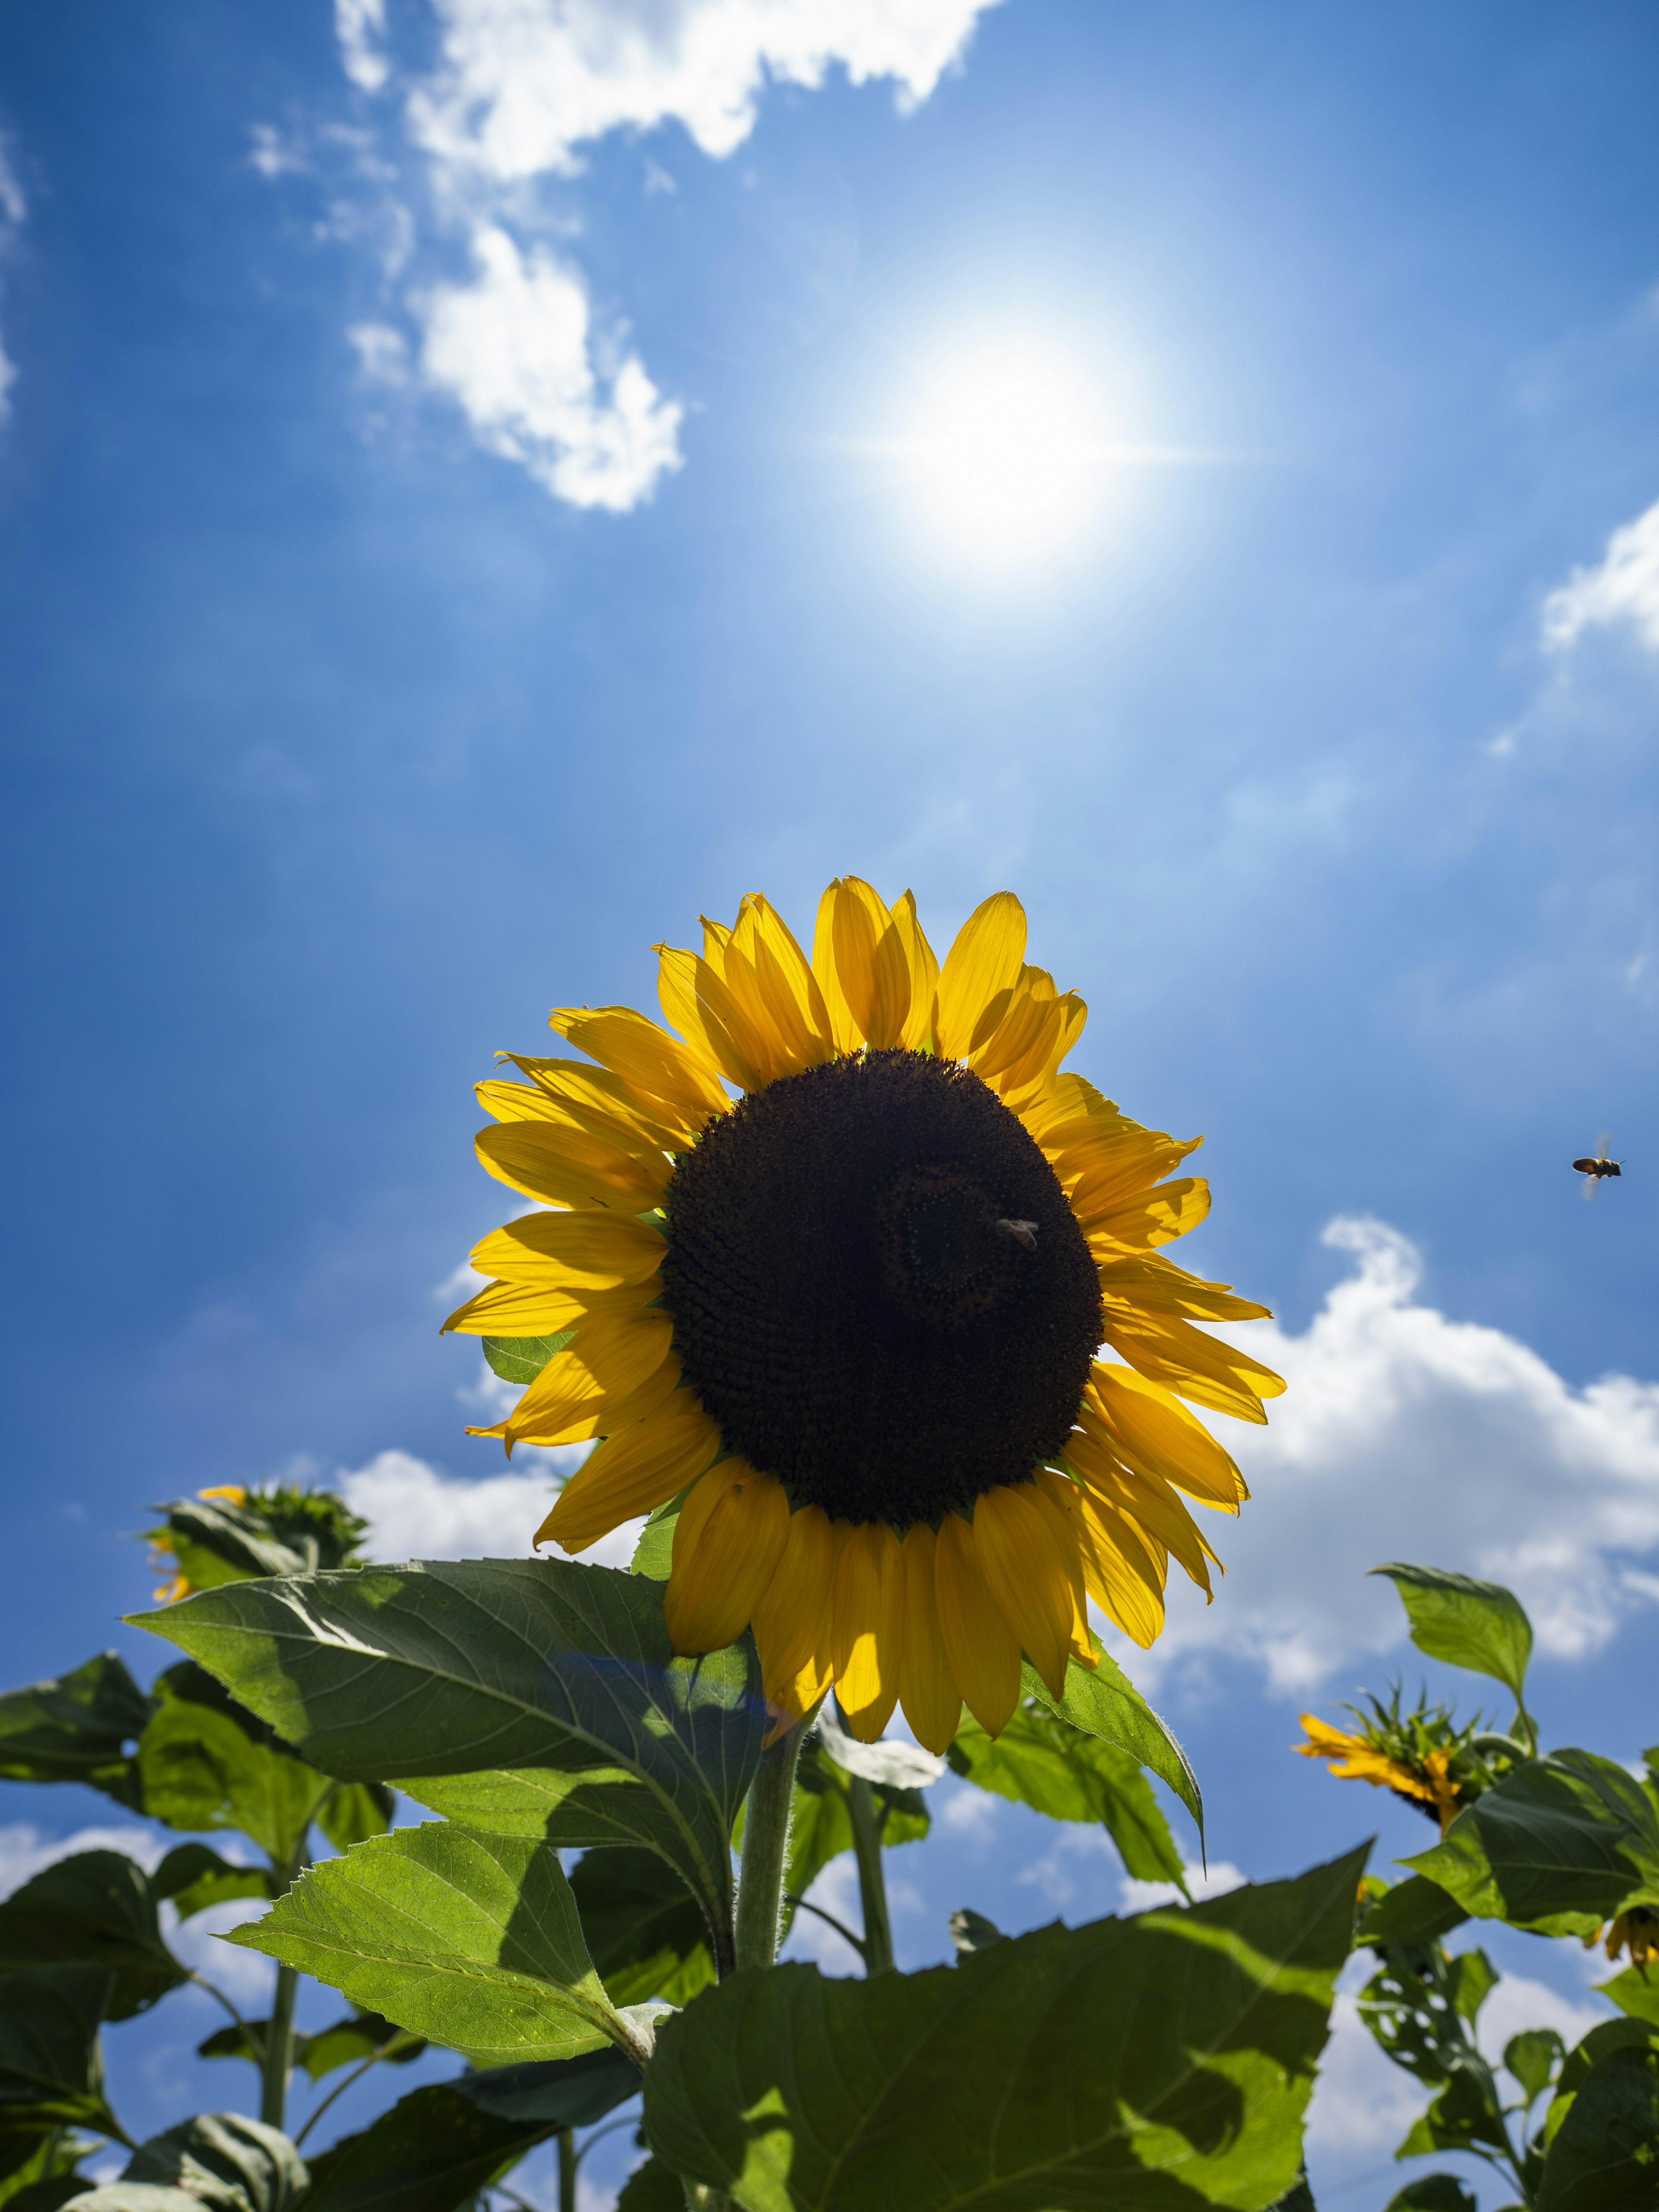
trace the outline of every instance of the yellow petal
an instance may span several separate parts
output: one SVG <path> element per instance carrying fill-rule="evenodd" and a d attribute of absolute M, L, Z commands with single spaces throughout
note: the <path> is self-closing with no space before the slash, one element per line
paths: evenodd
<path fill-rule="evenodd" d="M 720 1449 L 720 1431 L 690 1389 L 675 1389 L 647 1416 L 611 1431 L 572 1476 L 532 1540 L 537 1545 L 556 1540 L 568 1553 L 577 1554 L 623 1522 L 666 1503 L 704 1472 Z"/>
<path fill-rule="evenodd" d="M 447 1317 L 440 1331 L 484 1336 L 546 1336 L 577 1325 L 599 1311 L 639 1307 L 653 1293 L 651 1284 L 628 1285 L 616 1290 L 566 1289 L 544 1283 L 516 1283 L 502 1280 L 490 1283 Z"/>
<path fill-rule="evenodd" d="M 1201 1178 L 1187 1178 L 1159 1185 L 1154 1191 L 1133 1196 L 1079 1221 L 1096 1260 L 1106 1261 L 1126 1250 L 1142 1250 L 1173 1241 L 1199 1226 L 1211 1209 L 1208 1183 Z"/>
<path fill-rule="evenodd" d="M 528 1388 L 503 1426 L 508 1441 L 542 1443 L 580 1440 L 605 1431 L 603 1417 L 672 1365 L 672 1374 L 659 1394 L 665 1396 L 679 1375 L 671 1352 L 672 1325 L 668 1315 L 654 1308 L 598 1314 L 582 1325 L 572 1344 L 556 1354 Z"/>
<path fill-rule="evenodd" d="M 1104 1339 L 1140 1372 L 1195 1403 L 1249 1421 L 1266 1423 L 1261 1399 L 1280 1394 L 1285 1387 L 1282 1378 L 1247 1355 L 1170 1316 L 1133 1316 L 1107 1308 Z"/>
<path fill-rule="evenodd" d="M 601 1290 L 653 1280 L 667 1246 L 662 1233 L 651 1224 L 607 1212 L 531 1212 L 488 1234 L 471 1249 L 471 1262 L 480 1273 L 516 1282 L 541 1282 L 565 1288 Z"/>
<path fill-rule="evenodd" d="M 907 1049 L 931 1049 L 938 1017 L 939 962 L 920 924 L 914 893 L 907 890 L 890 910 L 890 921 L 908 969 L 909 984 L 908 1009 L 900 1042 Z"/>
<path fill-rule="evenodd" d="M 1089 1631 L 1082 1554 L 1085 1537 L 1075 1484 L 1048 1467 L 1036 1469 L 1033 1481 L 1034 1500 L 1045 1515 L 1058 1541 L 1066 1570 L 1071 1610 L 1069 1647 L 1071 1656 L 1091 1670 L 1097 1663 Z"/>
<path fill-rule="evenodd" d="M 863 1032 L 845 995 L 837 973 L 834 942 L 834 918 L 842 879 L 836 878 L 828 886 L 820 899 L 816 921 L 811 967 L 823 1000 L 836 1049 L 842 1053 L 856 1053 L 864 1043 Z"/>
<path fill-rule="evenodd" d="M 611 1141 L 626 1152 L 685 1150 L 702 1125 L 702 1117 L 684 1115 L 661 1101 L 641 1101 L 619 1077 L 591 1064 L 555 1058 L 498 1055 L 531 1079 L 526 1085 L 495 1079 L 475 1086 L 481 1104 L 498 1120 L 541 1120 L 568 1122 Z"/>
<path fill-rule="evenodd" d="M 1020 1692 L 1020 1643 L 990 1591 L 981 1565 L 973 1528 L 956 1513 L 945 1515 L 934 1547 L 935 1595 L 942 1639 L 951 1671 L 969 1711 L 992 1736 L 1000 1733 L 1015 1710 Z"/>
<path fill-rule="evenodd" d="M 831 1636 L 834 1583 L 837 1544 L 832 1524 L 818 1507 L 804 1505 L 791 1515 L 785 1547 L 772 1580 L 756 1604 L 751 1623 L 762 1664 L 763 1688 L 770 1702 L 787 1706 L 797 1679 L 808 1668 L 816 1685 L 807 1704 L 816 1703 L 832 1674 Z"/>
<path fill-rule="evenodd" d="M 1079 1419 L 1086 1425 L 1097 1419 L 1115 1455 L 1136 1472 L 1154 1475 L 1221 1510 L 1233 1511 L 1250 1493 L 1237 1465 L 1196 1417 L 1161 1384 L 1128 1369 L 1098 1361 L 1093 1366 Z"/>
<path fill-rule="evenodd" d="M 1154 1478 L 1134 1474 L 1115 1464 L 1085 1431 L 1079 1430 L 1069 1443 L 1066 1458 L 1104 1507 L 1132 1519 L 1143 1532 L 1155 1538 L 1181 1565 L 1191 1580 L 1210 1598 L 1213 1596 L 1206 1562 L 1219 1562 L 1180 1499 L 1170 1486 Z"/>
<path fill-rule="evenodd" d="M 550 1016 L 550 1025 L 647 1099 L 665 1101 L 687 1118 L 725 1111 L 726 1098 L 696 1054 L 654 1023 L 629 1007 L 598 1008 L 559 1008 Z"/>
<path fill-rule="evenodd" d="M 1073 991 L 1059 995 L 1060 1020 L 1043 1063 L 1023 1083 L 1012 1074 L 1002 1085 L 1004 1103 L 1024 1117 L 1038 1099 L 1050 1095 L 1059 1078 L 1060 1063 L 1076 1045 L 1086 1024 L 1087 1004 Z"/>
<path fill-rule="evenodd" d="M 787 1496 L 776 1480 L 741 1463 L 742 1474 L 728 1483 L 685 1556 L 679 1537 L 685 1511 L 676 1528 L 672 1572 L 664 1602 L 664 1616 L 674 1650 L 680 1655 L 722 1650 L 741 1634 L 773 1575 L 787 1540 L 789 1515 Z"/>
<path fill-rule="evenodd" d="M 1128 1123 L 1114 1129 L 1097 1128 L 1069 1144 L 1052 1162 L 1074 1212 L 1087 1229 L 1097 1218 L 1126 1208 L 1169 1176 L 1204 1139 L 1177 1140 L 1164 1133 Z"/>
<path fill-rule="evenodd" d="M 475 1138 L 475 1150 L 487 1171 L 508 1187 L 559 1207 L 607 1207 L 634 1215 L 658 1206 L 673 1171 L 666 1155 L 632 1156 L 575 1127 L 523 1120 L 484 1129 Z"/>
<path fill-rule="evenodd" d="M 835 1578 L 832 1652 L 837 1698 L 854 1737 L 865 1743 L 878 1741 L 890 1716 L 898 1696 L 903 1614 L 903 1580 L 897 1539 L 891 1529 L 878 1522 L 852 1526 L 841 1543 Z"/>
<path fill-rule="evenodd" d="M 744 902 L 753 924 L 749 950 L 757 988 L 778 1034 L 788 1039 L 792 1064 L 801 1068 L 821 1063 L 833 1055 L 834 1044 L 825 1002 L 804 953 L 781 916 L 758 895 L 750 895 Z"/>
<path fill-rule="evenodd" d="M 975 1547 L 984 1577 L 1004 1616 L 1052 1695 L 1062 1696 L 1073 1620 L 1068 1577 L 1060 1544 L 1048 1521 L 1021 1485 L 994 1487 L 975 1501 Z"/>
<path fill-rule="evenodd" d="M 1106 1508 L 1088 1490 L 1079 1490 L 1079 1499 L 1086 1541 L 1083 1554 L 1085 1584 L 1091 1597 L 1121 1630 L 1143 1649 L 1149 1648 L 1161 1632 L 1164 1617 L 1163 1563 L 1155 1543 L 1121 1516 Z"/>
<path fill-rule="evenodd" d="M 1027 923 L 1020 902 L 1006 890 L 984 900 L 963 924 L 946 958 L 939 978 L 938 1033 L 939 1051 L 945 1058 L 963 1059 L 975 1048 L 978 1026 L 1001 993 L 1012 991 L 1024 963 Z"/>
<path fill-rule="evenodd" d="M 659 956 L 658 997 L 666 1019 L 687 1042 L 687 1048 L 718 1089 L 721 1054 L 719 1042 L 710 1032 L 708 1018 L 698 1001 L 696 984 L 700 960 L 694 952 L 659 944 L 652 948 Z M 731 1103 L 721 1088 L 722 1110 L 729 1110 Z"/>
<path fill-rule="evenodd" d="M 909 1008 L 910 974 L 902 941 L 875 890 L 860 878 L 844 878 L 836 894 L 832 922 L 833 953 L 842 994 L 866 1042 L 873 1049 L 895 1049 L 902 1042 Z"/>
<path fill-rule="evenodd" d="M 1199 1279 L 1154 1252 L 1138 1255 L 1115 1257 L 1099 1265 L 1098 1274 L 1103 1298 L 1127 1310 L 1175 1314 L 1223 1322 L 1271 1317 L 1270 1309 L 1234 1294 L 1231 1285 Z"/>
<path fill-rule="evenodd" d="M 904 1580 L 902 1637 L 900 1668 L 900 1695 L 905 1716 L 919 1744 L 941 1756 L 956 1736 L 960 1722 L 962 1699 L 945 1650 L 935 1591 L 934 1564 L 936 1540 L 933 1530 L 924 1522 L 912 1526 L 901 1547 Z"/>

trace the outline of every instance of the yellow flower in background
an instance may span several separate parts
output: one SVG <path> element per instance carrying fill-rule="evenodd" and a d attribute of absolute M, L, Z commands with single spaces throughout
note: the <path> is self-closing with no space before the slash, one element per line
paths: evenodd
<path fill-rule="evenodd" d="M 181 1571 L 153 1591 L 153 1601 L 162 1604 L 175 1603 L 195 1593 L 197 1585 Z M 195 1494 L 202 1500 L 223 1499 L 239 1506 L 246 1502 L 247 1492 L 245 1486 L 233 1485 L 204 1488 Z M 148 1559 L 152 1570 L 161 1570 L 173 1559 L 173 1547 L 162 1533 L 157 1532 Z"/>
<path fill-rule="evenodd" d="M 1336 1729 L 1310 1713 L 1299 1717 L 1309 1741 L 1292 1747 L 1302 1755 L 1332 1761 L 1328 1771 L 1337 1778 L 1357 1778 L 1389 1790 L 1431 1810 L 1437 1819 L 1443 1837 L 1461 1808 L 1459 1790 L 1450 1773 L 1451 1754 L 1446 1748 L 1435 1748 L 1408 1763 L 1381 1748 L 1364 1735 Z"/>
<path fill-rule="evenodd" d="M 704 921 L 702 954 L 658 946 L 663 1026 L 626 1007 L 556 1009 L 551 1027 L 586 1059 L 510 1057 L 524 1079 L 478 1086 L 495 1124 L 477 1139 L 487 1170 L 544 1206 L 484 1237 L 471 1256 L 489 1283 L 444 1326 L 494 1338 L 573 1332 L 502 1423 L 474 1432 L 547 1446 L 600 1437 L 537 1535 L 577 1554 L 621 1522 L 682 1497 L 664 1606 L 677 1651 L 713 1650 L 753 1626 L 769 1701 L 799 1717 L 834 1685 L 851 1728 L 874 1741 L 899 1701 L 919 1741 L 939 1752 L 955 1736 L 963 1702 L 994 1734 L 1018 1703 L 1022 1651 L 1058 1695 L 1069 1656 L 1091 1665 L 1085 1595 L 1144 1647 L 1161 1631 L 1169 1555 L 1208 1594 L 1212 1553 L 1184 1499 L 1234 1513 L 1249 1493 L 1236 1466 L 1182 1401 L 1259 1423 L 1280 1378 L 1192 1324 L 1263 1316 L 1267 1310 L 1177 1268 L 1157 1250 L 1200 1223 L 1209 1208 L 1205 1182 L 1170 1175 L 1197 1145 L 1139 1126 L 1060 1063 L 1083 1032 L 1085 1004 L 1025 961 L 1025 915 L 1006 891 L 977 908 L 939 967 L 908 893 L 892 907 L 854 878 L 832 883 L 820 903 L 811 961 L 763 897 L 746 896 L 732 928 Z"/>
<path fill-rule="evenodd" d="M 1584 1948 L 1590 1949 L 1605 1938 L 1605 1954 L 1609 1961 L 1616 1964 L 1621 1955 L 1627 1954 L 1632 1964 L 1645 1981 L 1648 1961 L 1659 1956 L 1659 1914 L 1638 1905 L 1619 1916 L 1604 1929 L 1584 1940 Z"/>

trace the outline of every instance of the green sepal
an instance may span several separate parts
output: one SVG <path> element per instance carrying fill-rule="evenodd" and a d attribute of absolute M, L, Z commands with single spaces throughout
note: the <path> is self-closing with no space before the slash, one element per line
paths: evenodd
<path fill-rule="evenodd" d="M 1299 2167 L 1303 2116 L 1325 2039 L 1336 1976 L 1347 1955 L 1362 1851 L 1289 1881 L 1243 1888 L 1196 1905 L 1003 1939 L 948 1967 L 834 1981 L 799 1965 L 736 1974 L 661 2024 L 645 2086 L 645 2133 L 657 2156 L 682 2175 L 729 2191 L 747 2212 L 866 2212 L 878 2205 L 933 2212 L 970 2203 L 980 2212 L 1179 2203 L 1261 2208 L 1293 2186 Z"/>

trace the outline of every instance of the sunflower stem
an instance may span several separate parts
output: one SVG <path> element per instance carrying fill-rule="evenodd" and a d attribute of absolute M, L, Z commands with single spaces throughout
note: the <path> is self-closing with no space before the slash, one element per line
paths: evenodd
<path fill-rule="evenodd" d="M 747 1798 L 735 1924 L 737 1968 L 772 1966 L 777 1954 L 794 1780 L 801 1743 L 811 1716 L 791 1728 L 763 1753 Z"/>
<path fill-rule="evenodd" d="M 848 1802 L 859 1877 L 865 1934 L 862 1948 L 866 1974 L 872 1977 L 894 1967 L 890 1917 L 882 1861 L 882 1832 L 885 1824 L 885 1812 L 878 1813 L 872 1784 L 862 1777 L 852 1776 L 848 1783 Z"/>

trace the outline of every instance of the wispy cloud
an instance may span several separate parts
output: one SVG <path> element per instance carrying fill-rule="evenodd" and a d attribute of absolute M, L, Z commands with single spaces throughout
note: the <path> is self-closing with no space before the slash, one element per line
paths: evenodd
<path fill-rule="evenodd" d="M 0 137 L 0 261 L 8 255 L 26 219 L 27 208 L 23 192 L 10 161 L 5 141 Z M 18 370 L 5 349 L 3 337 L 0 335 L 0 424 L 9 418 L 11 410 L 9 393 L 16 380 Z"/>
<path fill-rule="evenodd" d="M 1659 501 L 1632 520 L 1613 531 L 1600 563 L 1575 568 L 1565 583 L 1547 596 L 1541 612 L 1541 635 L 1547 648 L 1557 653 L 1570 650 L 1590 630 L 1624 630 L 1650 651 L 1659 653 Z"/>

